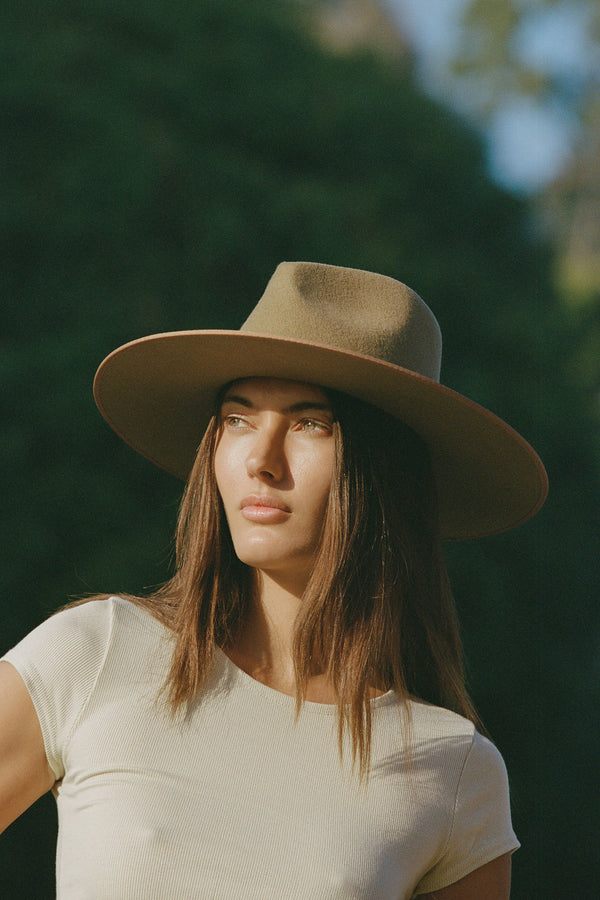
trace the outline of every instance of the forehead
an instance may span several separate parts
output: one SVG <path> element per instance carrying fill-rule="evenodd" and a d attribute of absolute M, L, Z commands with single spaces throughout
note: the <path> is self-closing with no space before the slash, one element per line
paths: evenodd
<path fill-rule="evenodd" d="M 248 401 L 254 406 L 261 407 L 280 408 L 313 403 L 321 408 L 324 404 L 329 407 L 330 403 L 324 391 L 320 386 L 308 383 L 273 378 L 254 377 L 237 380 L 228 385 L 223 396 L 222 403 L 241 397 Z"/>

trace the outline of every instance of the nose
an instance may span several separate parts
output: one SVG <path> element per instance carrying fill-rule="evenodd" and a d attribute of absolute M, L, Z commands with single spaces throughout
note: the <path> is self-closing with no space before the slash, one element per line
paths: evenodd
<path fill-rule="evenodd" d="M 263 480 L 269 483 L 278 483 L 285 479 L 287 472 L 287 462 L 285 454 L 284 440 L 285 436 L 282 429 L 276 425 L 272 425 L 260 429 L 255 436 L 246 458 L 246 467 L 249 475 Z"/>

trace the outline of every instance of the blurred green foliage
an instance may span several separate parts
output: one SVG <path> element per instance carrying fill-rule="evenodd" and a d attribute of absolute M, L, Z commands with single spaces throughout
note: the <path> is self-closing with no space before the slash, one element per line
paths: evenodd
<path fill-rule="evenodd" d="M 96 365 L 115 345 L 154 331 L 203 327 L 238 327 L 257 300 L 276 264 L 283 259 L 309 259 L 382 271 L 409 283 L 432 305 L 445 336 L 444 381 L 502 415 L 536 445 L 548 467 L 552 494 L 539 518 L 507 535 L 448 547 L 448 559 L 463 620 L 472 693 L 511 773 L 515 826 L 523 846 L 514 860 L 514 899 L 557 898 L 594 895 L 600 874 L 589 825 L 597 819 L 596 794 L 588 785 L 598 745 L 598 552 L 599 460 L 595 386 L 577 375 L 588 344 L 582 326 L 557 301 L 551 280 L 551 255 L 528 228 L 527 207 L 489 182 L 479 143 L 463 124 L 422 95 L 403 66 L 368 55 L 335 56 L 313 42 L 298 3 L 249 4 L 240 0 L 150 0 L 38 3 L 22 0 L 0 27 L 0 50 L 7 76 L 0 85 L 2 301 L 0 311 L 0 456 L 4 478 L 0 542 L 0 650 L 5 649 L 70 596 L 97 591 L 140 591 L 163 580 L 169 572 L 172 533 L 181 486 L 130 451 L 108 430 L 93 407 L 90 387 Z M 0 895 L 8 897 L 50 897 L 53 889 L 54 817 L 46 797 L 0 839 Z"/>

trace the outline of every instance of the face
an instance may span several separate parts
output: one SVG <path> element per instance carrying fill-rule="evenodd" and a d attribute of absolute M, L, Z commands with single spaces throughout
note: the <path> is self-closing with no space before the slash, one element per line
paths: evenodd
<path fill-rule="evenodd" d="M 315 558 L 332 480 L 334 456 L 333 414 L 324 392 L 317 386 L 276 379 L 251 378 L 239 381 L 230 386 L 223 400 L 220 413 L 221 428 L 214 461 L 216 479 L 236 553 L 240 560 L 275 577 L 306 582 Z"/>

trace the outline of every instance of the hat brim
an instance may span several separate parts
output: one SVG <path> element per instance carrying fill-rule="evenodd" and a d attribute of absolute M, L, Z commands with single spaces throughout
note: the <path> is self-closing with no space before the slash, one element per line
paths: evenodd
<path fill-rule="evenodd" d="M 126 443 L 155 464 L 181 479 L 187 479 L 221 387 L 230 381 L 255 376 L 280 378 L 317 384 L 355 396 L 402 420 L 419 434 L 429 447 L 439 498 L 441 532 L 444 539 L 462 539 L 499 533 L 524 522 L 537 512 L 546 498 L 548 484 L 545 469 L 535 451 L 518 433 L 491 412 L 440 383 L 408 370 L 367 356 L 322 345 L 235 331 L 200 330 L 164 333 L 145 337 L 118 348 L 101 363 L 94 380 L 94 395 L 99 409 L 108 423 Z"/>

